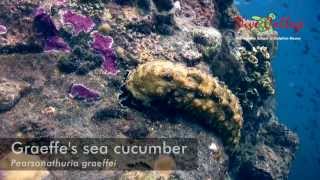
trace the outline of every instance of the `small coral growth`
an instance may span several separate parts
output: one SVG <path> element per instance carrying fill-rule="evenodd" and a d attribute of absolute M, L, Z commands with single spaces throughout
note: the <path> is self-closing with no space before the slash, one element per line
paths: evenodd
<path fill-rule="evenodd" d="M 74 73 L 74 72 L 79 75 L 85 75 L 91 71 L 92 70 L 99 68 L 102 64 L 103 60 L 101 56 L 93 53 L 81 47 L 77 46 L 78 47 L 75 47 L 70 55 L 62 56 L 58 63 L 59 70 L 65 73 Z"/>
<path fill-rule="evenodd" d="M 241 100 L 244 107 L 243 108 L 250 109 L 254 108 L 254 104 L 261 104 L 262 101 L 267 99 L 275 94 L 275 89 L 272 77 L 271 64 L 271 56 L 268 51 L 268 48 L 263 46 L 253 46 L 245 47 L 247 46 L 242 46 L 238 48 L 239 56 L 238 60 L 243 66 L 246 72 L 246 77 L 242 78 L 241 91 L 238 96 Z"/>

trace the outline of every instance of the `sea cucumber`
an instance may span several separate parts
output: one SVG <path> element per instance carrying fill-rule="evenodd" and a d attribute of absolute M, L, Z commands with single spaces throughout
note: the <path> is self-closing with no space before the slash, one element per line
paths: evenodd
<path fill-rule="evenodd" d="M 227 144 L 234 145 L 238 144 L 240 139 L 240 130 L 243 124 L 242 113 L 242 109 L 237 98 L 227 87 L 227 86 L 219 82 L 218 79 L 205 72 L 195 68 L 186 67 L 185 65 L 168 61 L 157 60 L 159 61 L 153 61 L 140 65 L 137 69 L 130 73 L 126 85 L 127 88 L 134 98 L 143 102 L 144 106 L 151 106 L 153 101 L 162 101 L 168 105 L 176 108 L 184 110 L 200 118 L 206 124 L 213 128 L 222 138 Z"/>

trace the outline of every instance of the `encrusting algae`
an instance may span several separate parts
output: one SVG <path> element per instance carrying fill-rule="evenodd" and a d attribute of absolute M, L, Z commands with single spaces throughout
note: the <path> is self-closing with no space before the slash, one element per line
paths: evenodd
<path fill-rule="evenodd" d="M 158 100 L 162 101 L 173 107 L 183 110 L 203 119 L 203 123 L 211 126 L 222 138 L 227 144 L 236 145 L 240 139 L 240 130 L 243 123 L 242 114 L 242 110 L 237 97 L 228 89 L 226 85 L 222 84 L 218 79 L 213 77 L 209 74 L 196 68 L 186 67 L 185 65 L 168 61 L 157 60 L 145 63 L 137 67 L 137 69 L 130 73 L 126 85 L 127 88 L 133 97 L 143 102 L 147 106 L 151 106 L 152 102 Z"/>

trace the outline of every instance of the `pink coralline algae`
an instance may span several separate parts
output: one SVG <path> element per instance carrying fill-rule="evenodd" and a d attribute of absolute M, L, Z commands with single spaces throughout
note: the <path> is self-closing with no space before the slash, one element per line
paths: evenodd
<path fill-rule="evenodd" d="M 94 28 L 95 24 L 91 18 L 86 16 L 80 15 L 74 12 L 70 11 L 66 11 L 63 15 L 63 20 L 64 24 L 68 24 L 72 26 L 74 32 L 77 36 L 80 32 L 84 32 L 87 33 L 91 31 Z"/>
<path fill-rule="evenodd" d="M 47 37 L 46 42 L 44 48 L 45 51 L 56 51 L 56 50 L 68 52 L 70 51 L 70 48 L 68 44 L 63 40 L 64 39 L 58 36 L 53 36 L 48 38 Z"/>
<path fill-rule="evenodd" d="M 97 32 L 94 32 L 92 35 L 94 39 L 94 41 L 92 45 L 92 49 L 93 48 L 98 51 L 109 49 L 112 49 L 113 42 L 113 38 L 109 36 L 105 36 Z"/>
<path fill-rule="evenodd" d="M 69 1 L 67 0 L 55 0 L 55 5 L 59 6 L 63 6 L 64 5 Z"/>
<path fill-rule="evenodd" d="M 60 37 L 57 29 L 52 19 L 49 14 L 48 14 L 42 9 L 38 9 L 36 15 L 34 19 L 34 27 L 38 36 L 42 39 L 43 44 L 45 52 L 46 51 L 55 51 L 53 50 L 69 52 L 70 48 L 68 44 Z"/>
<path fill-rule="evenodd" d="M 95 101 L 100 99 L 101 97 L 100 93 L 96 91 L 89 88 L 82 84 L 73 84 L 70 89 L 69 96 L 75 99 L 90 101 Z"/>
<path fill-rule="evenodd" d="M 0 35 L 8 33 L 7 32 L 7 28 L 5 26 L 1 25 L 0 26 Z"/>
<path fill-rule="evenodd" d="M 116 56 L 114 49 L 112 48 L 113 42 L 113 41 L 112 37 L 108 36 L 105 36 L 97 32 L 93 32 L 92 35 L 93 39 L 92 48 L 102 55 L 104 60 L 103 63 L 103 69 L 106 73 L 115 74 L 117 73 Z"/>

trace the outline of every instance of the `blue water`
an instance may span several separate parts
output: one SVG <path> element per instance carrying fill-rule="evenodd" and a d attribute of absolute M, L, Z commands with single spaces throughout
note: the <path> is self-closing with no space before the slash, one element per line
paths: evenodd
<path fill-rule="evenodd" d="M 276 13 L 278 17 L 290 16 L 292 21 L 298 22 L 304 22 L 304 28 L 298 33 L 287 29 L 278 31 L 280 36 L 298 36 L 303 39 L 300 41 L 280 41 L 279 49 L 273 61 L 273 69 L 276 81 L 277 101 L 277 113 L 279 120 L 298 133 L 301 143 L 288 180 L 320 180 L 320 84 L 320 42 L 320 0 L 237 0 L 236 3 L 242 15 L 248 19 L 252 16 L 266 16 L 271 12 Z"/>

